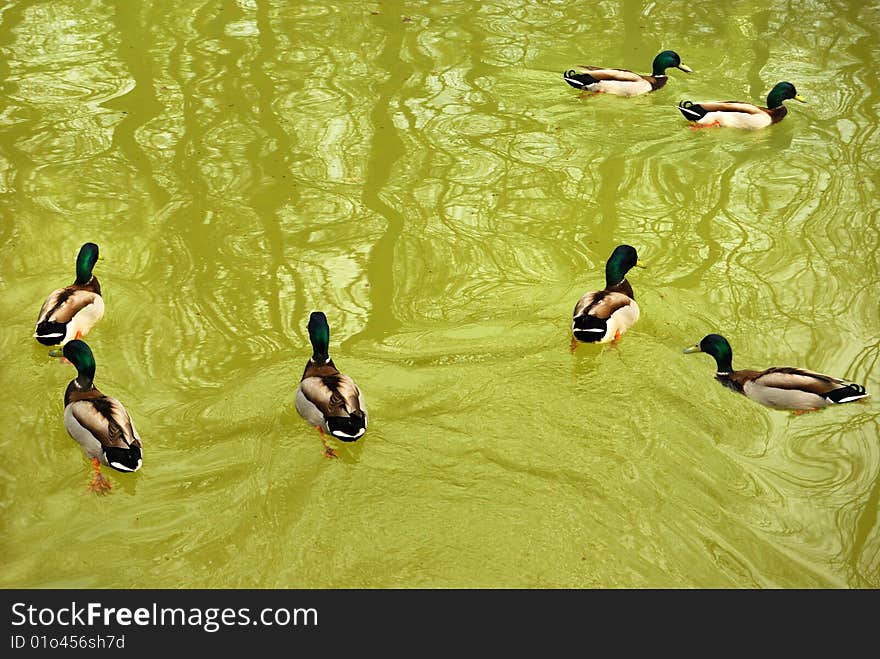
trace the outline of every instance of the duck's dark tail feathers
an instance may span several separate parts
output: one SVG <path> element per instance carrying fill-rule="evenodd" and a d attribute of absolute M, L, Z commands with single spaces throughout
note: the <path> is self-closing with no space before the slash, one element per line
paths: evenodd
<path fill-rule="evenodd" d="M 685 118 L 690 121 L 697 121 L 705 116 L 708 111 L 698 104 L 695 104 L 690 101 L 682 101 L 678 104 L 678 108 Z"/>
<path fill-rule="evenodd" d="M 585 89 L 588 85 L 596 83 L 598 81 L 586 73 L 579 74 L 574 70 L 569 70 L 563 74 L 565 81 L 571 86 L 577 89 Z"/>
<path fill-rule="evenodd" d="M 864 398 L 869 395 L 862 385 L 854 384 L 849 384 L 845 386 L 832 391 L 825 395 L 826 399 L 834 403 L 845 403 L 850 402 Z"/>
<path fill-rule="evenodd" d="M 142 452 L 139 446 L 129 446 L 128 448 L 114 447 L 104 447 L 104 454 L 110 466 L 119 471 L 126 472 L 133 472 L 139 470 L 142 464 Z"/>
<path fill-rule="evenodd" d="M 327 424 L 330 434 L 341 441 L 350 442 L 356 441 L 364 434 L 366 427 L 365 418 L 361 415 L 354 414 L 346 417 L 327 417 Z"/>
<path fill-rule="evenodd" d="M 66 335 L 67 329 L 65 324 L 49 321 L 43 321 L 36 326 L 35 337 L 42 345 L 53 346 L 60 344 Z"/>
<path fill-rule="evenodd" d="M 596 342 L 601 340 L 605 335 L 607 331 L 607 320 L 586 314 L 574 318 L 572 332 L 576 339 L 583 342 Z"/>

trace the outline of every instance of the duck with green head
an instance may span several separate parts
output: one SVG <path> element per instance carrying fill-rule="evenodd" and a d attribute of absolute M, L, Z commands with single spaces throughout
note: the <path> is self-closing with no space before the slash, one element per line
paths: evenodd
<path fill-rule="evenodd" d="M 691 128 L 712 127 L 731 127 L 750 130 L 761 129 L 781 121 L 787 115 L 787 108 L 783 105 L 784 100 L 793 99 L 806 104 L 806 102 L 797 92 L 793 84 L 783 81 L 774 86 L 767 98 L 767 107 L 762 107 L 746 102 L 735 101 L 694 103 L 690 101 L 681 101 L 678 107 L 683 116 L 694 124 Z"/>
<path fill-rule="evenodd" d="M 748 370 L 733 370 L 732 365 L 732 350 L 728 340 L 717 334 L 708 334 L 697 344 L 683 351 L 687 354 L 701 352 L 707 353 L 715 359 L 717 368 L 716 379 L 725 386 L 757 402 L 769 407 L 794 410 L 798 413 L 822 408 L 830 405 L 852 402 L 868 396 L 863 386 L 830 376 L 794 367 L 773 367 L 762 371 Z"/>
<path fill-rule="evenodd" d="M 66 287 L 54 290 L 48 297 L 42 306 L 37 320 L 34 336 L 40 343 L 49 346 L 63 345 L 69 341 L 85 336 L 96 323 L 104 316 L 104 306 L 99 282 L 92 272 L 98 257 L 98 246 L 93 243 L 85 243 L 80 249 L 76 262 L 76 279 L 74 283 Z"/>
<path fill-rule="evenodd" d="M 674 50 L 664 50 L 656 56 L 653 62 L 652 75 L 641 75 L 628 70 L 585 65 L 581 65 L 582 73 L 571 70 L 564 73 L 564 80 L 573 88 L 599 93 L 606 93 L 623 96 L 636 96 L 657 90 L 664 86 L 668 79 L 666 69 L 675 68 L 690 74 L 693 70 L 682 63 L 680 57 Z"/>
<path fill-rule="evenodd" d="M 577 346 L 576 341 L 595 343 L 605 343 L 618 340 L 638 319 L 640 314 L 639 308 L 634 298 L 633 289 L 625 277 L 633 266 L 646 267 L 638 258 L 636 249 L 629 245 L 624 244 L 616 247 L 606 263 L 606 287 L 600 291 L 589 291 L 581 297 L 574 308 L 572 327 L 573 338 L 572 349 Z"/>
<path fill-rule="evenodd" d="M 120 472 L 134 472 L 140 469 L 142 464 L 142 442 L 129 414 L 123 405 L 116 399 L 105 395 L 94 386 L 96 365 L 92 351 L 86 343 L 80 340 L 72 340 L 63 346 L 63 357 L 77 368 L 77 377 L 68 384 L 64 398 L 64 421 L 66 430 L 80 445 L 87 458 L 91 460 L 95 475 L 88 489 L 102 494 L 111 488 L 110 482 L 101 474 L 100 465 L 107 465 Z"/>
<path fill-rule="evenodd" d="M 329 355 L 329 344 L 330 328 L 324 312 L 312 312 L 307 326 L 313 354 L 306 365 L 295 395 L 295 408 L 302 417 L 318 430 L 327 457 L 337 457 L 336 452 L 327 444 L 325 432 L 344 442 L 354 442 L 364 435 L 369 420 L 363 396 L 354 380 L 338 370 Z"/>

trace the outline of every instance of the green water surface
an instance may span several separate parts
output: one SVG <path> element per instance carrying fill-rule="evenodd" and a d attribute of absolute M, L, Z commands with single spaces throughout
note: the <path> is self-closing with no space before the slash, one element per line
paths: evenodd
<path fill-rule="evenodd" d="M 880 531 L 878 172 L 878 3 L 758 0 L 712 3 L 544 1 L 9 0 L 0 4 L 0 267 L 2 587 L 880 587 Z M 99 243 L 106 316 L 87 338 L 97 358 L 96 386 L 125 403 L 144 439 L 144 469 L 131 476 L 104 469 L 114 486 L 108 497 L 86 494 L 90 466 L 63 426 L 63 393 L 74 372 L 31 338 L 40 304 L 52 289 L 73 282 L 76 251 L 86 240 Z M 680 353 L 710 331 L 730 338 L 736 367 L 801 366 L 860 382 L 875 398 L 802 416 L 764 408 L 716 384 L 711 357 Z M 340 460 L 324 459 L 317 433 L 295 414 L 292 397 L 310 351 L 305 324 L 316 308 L 331 320 L 331 356 L 363 389 L 372 422 L 362 441 L 338 446 Z M 604 261 L 617 243 L 631 243 L 650 267 L 630 276 L 643 315 L 618 348 L 569 347 L 571 310 L 581 293 L 604 285 Z M 690 130 L 675 106 L 680 99 L 758 101 L 780 80 L 790 80 L 810 104 L 792 103 L 786 120 L 764 131 Z M 695 73 L 671 70 L 667 87 L 647 96 L 582 98 L 562 80 L 562 71 L 582 63 L 648 71 L 655 54 L 673 47 Z"/>

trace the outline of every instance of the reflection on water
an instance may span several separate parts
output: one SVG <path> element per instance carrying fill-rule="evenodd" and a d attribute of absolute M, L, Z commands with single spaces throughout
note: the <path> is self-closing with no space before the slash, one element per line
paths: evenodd
<path fill-rule="evenodd" d="M 706 360 L 683 361 L 679 350 L 712 330 L 730 337 L 738 368 L 794 364 L 850 378 L 880 392 L 876 209 L 877 81 L 872 75 L 878 12 L 869 6 L 751 2 L 682 11 L 636 0 L 603 3 L 590 10 L 566 3 L 492 2 L 155 2 L 15 0 L 0 10 L 2 252 L 4 384 L 3 468 L 4 585 L 117 587 L 634 586 L 880 587 L 878 414 L 872 401 L 797 418 L 762 408 L 716 385 Z M 51 285 L 70 277 L 73 254 L 86 239 L 99 243 L 107 314 L 89 340 L 98 361 L 97 383 L 129 407 L 145 440 L 145 467 L 134 478 L 113 475 L 113 497 L 85 497 L 86 463 L 62 427 L 62 398 L 71 368 L 50 361 L 29 336 L 39 305 Z M 309 351 L 305 321 L 318 308 L 332 321 L 331 354 L 360 383 L 371 406 L 371 431 L 334 463 L 323 459 L 316 435 L 294 414 L 293 393 Z M 617 350 L 568 352 L 568 318 L 579 295 L 602 284 L 606 256 L 620 242 L 632 243 L 650 266 L 631 277 L 644 316 Z M 680 98 L 762 100 L 778 80 L 792 80 L 811 104 L 792 108 L 784 123 L 763 132 L 689 131 L 674 106 Z M 563 69 L 590 62 L 647 71 L 656 52 L 673 46 L 696 71 L 643 98 L 581 98 L 560 79 Z M 133 561 L 97 569 L 93 547 L 126 545 Z"/>

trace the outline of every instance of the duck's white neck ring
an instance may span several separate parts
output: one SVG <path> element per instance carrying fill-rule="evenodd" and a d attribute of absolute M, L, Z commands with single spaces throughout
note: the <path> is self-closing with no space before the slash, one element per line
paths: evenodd
<path fill-rule="evenodd" d="M 730 374 L 730 372 L 724 372 L 718 371 L 716 374 L 716 375 L 721 376 L 729 376 Z"/>

